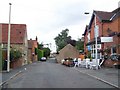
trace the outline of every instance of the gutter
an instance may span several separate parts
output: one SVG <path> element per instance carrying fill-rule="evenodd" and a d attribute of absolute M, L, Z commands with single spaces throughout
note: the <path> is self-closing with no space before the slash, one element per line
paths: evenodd
<path fill-rule="evenodd" d="M 117 14 L 115 13 L 110 19 L 111 22 L 113 19 Z"/>

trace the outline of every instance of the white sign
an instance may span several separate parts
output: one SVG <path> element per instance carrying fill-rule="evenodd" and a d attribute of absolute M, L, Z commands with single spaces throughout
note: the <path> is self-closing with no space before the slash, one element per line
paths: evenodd
<path fill-rule="evenodd" d="M 101 42 L 113 42 L 113 37 L 101 37 Z"/>

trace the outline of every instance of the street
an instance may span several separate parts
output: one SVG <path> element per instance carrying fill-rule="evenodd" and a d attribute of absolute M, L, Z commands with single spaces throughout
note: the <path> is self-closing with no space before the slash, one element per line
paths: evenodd
<path fill-rule="evenodd" d="M 26 66 L 26 67 L 23 71 L 22 69 L 22 73 L 21 73 L 15 77 L 5 84 L 3 88 L 115 88 L 111 86 L 94 78 L 82 73 L 78 72 L 75 68 L 71 67 L 67 67 L 63 65 L 56 63 L 54 59 L 50 59 L 45 62 L 36 62 Z"/>

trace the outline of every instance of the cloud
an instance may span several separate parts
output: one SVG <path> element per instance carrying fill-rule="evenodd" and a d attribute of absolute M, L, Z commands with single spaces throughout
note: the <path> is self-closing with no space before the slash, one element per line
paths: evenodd
<path fill-rule="evenodd" d="M 71 3 L 70 2 L 68 3 L 69 2 L 64 3 L 64 7 L 62 4 L 58 4 L 57 8 L 56 6 L 56 12 L 55 10 L 57 24 L 56 25 L 64 26 L 73 25 L 74 23 L 74 25 L 79 23 L 80 22 L 85 19 L 84 15 L 83 15 L 86 9 L 90 6 L 88 5 L 87 4 L 88 7 L 86 7 L 83 3 L 82 4 L 80 0 L 79 1 L 77 0 L 77 2 Z"/>
<path fill-rule="evenodd" d="M 90 18 L 93 10 L 107 11 L 111 11 L 117 8 L 119 4 L 118 3 L 119 0 L 99 0 L 101 1 L 95 0 L 2 0 L 0 4 L 0 12 L 1 10 L 0 18 L 0 22 L 2 23 L 6 23 L 8 22 L 9 2 L 13 3 L 12 4 L 12 13 L 11 21 L 12 23 L 21 24 L 27 24 L 28 38 L 32 38 L 34 39 L 37 35 L 40 42 L 42 41 L 47 43 L 52 42 L 54 47 L 54 37 L 58 35 L 61 31 L 67 28 L 70 30 L 69 33 L 73 38 L 74 39 L 78 39 L 76 38 L 81 37 L 84 31 L 86 24 L 89 24 Z M 91 14 L 89 15 L 84 15 L 84 12 L 90 12 Z M 109 1 L 109 4 L 105 4 L 108 3 Z"/>

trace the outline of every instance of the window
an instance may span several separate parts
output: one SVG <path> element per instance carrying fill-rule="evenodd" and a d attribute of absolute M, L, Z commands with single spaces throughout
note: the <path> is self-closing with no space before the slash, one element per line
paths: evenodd
<path fill-rule="evenodd" d="M 97 47 L 99 49 L 101 49 L 101 44 L 98 44 Z"/>
<path fill-rule="evenodd" d="M 112 53 L 116 53 L 116 47 L 113 47 L 112 49 Z"/>

